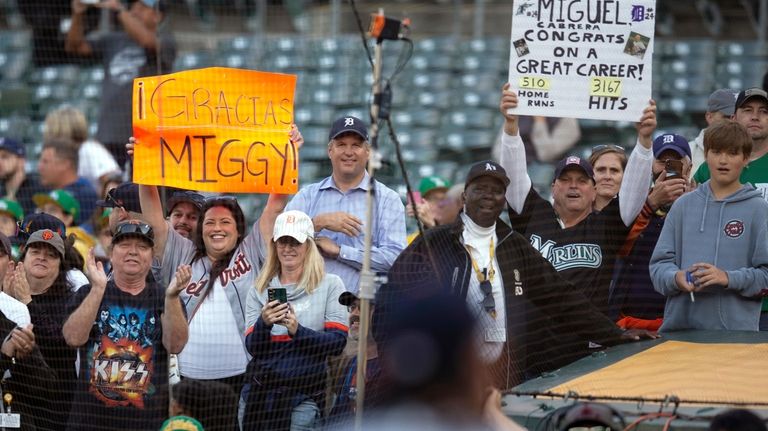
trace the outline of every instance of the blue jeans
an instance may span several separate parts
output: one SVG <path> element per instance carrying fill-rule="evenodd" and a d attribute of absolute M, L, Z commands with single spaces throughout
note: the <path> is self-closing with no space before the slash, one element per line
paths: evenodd
<path fill-rule="evenodd" d="M 319 409 L 316 403 L 310 400 L 305 400 L 293 409 L 291 416 L 291 421 L 290 430 L 295 431 L 314 430 L 318 424 L 317 420 L 319 416 Z"/>
<path fill-rule="evenodd" d="M 765 311 L 760 314 L 759 329 L 761 331 L 768 331 L 768 311 Z"/>

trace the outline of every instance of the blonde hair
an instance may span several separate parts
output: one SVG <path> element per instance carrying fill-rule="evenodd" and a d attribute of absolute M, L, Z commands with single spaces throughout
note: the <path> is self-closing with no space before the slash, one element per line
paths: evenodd
<path fill-rule="evenodd" d="M 46 116 L 44 126 L 44 142 L 56 138 L 64 138 L 71 139 L 78 147 L 88 139 L 88 124 L 84 114 L 76 108 L 70 105 L 63 105 L 63 106 L 51 112 Z"/>
<path fill-rule="evenodd" d="M 313 238 L 309 237 L 306 242 L 307 246 L 307 253 L 305 256 L 302 274 L 297 285 L 297 289 L 303 289 L 307 294 L 311 294 L 322 281 L 325 276 L 325 263 L 323 258 L 318 250 Z M 279 275 L 281 271 L 281 265 L 277 256 L 276 241 L 269 241 L 268 255 L 266 260 L 255 283 L 255 287 L 259 293 L 263 293 L 274 277 Z"/>

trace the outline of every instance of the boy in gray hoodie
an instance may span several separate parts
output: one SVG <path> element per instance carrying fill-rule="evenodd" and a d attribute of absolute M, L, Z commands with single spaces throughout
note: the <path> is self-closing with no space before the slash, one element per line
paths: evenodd
<path fill-rule="evenodd" d="M 704 136 L 705 159 L 712 174 L 711 179 L 677 200 L 670 210 L 650 262 L 650 271 L 655 290 L 667 297 L 661 332 L 686 329 L 743 330 L 757 331 L 761 304 L 761 296 L 768 291 L 768 203 L 752 185 L 741 183 L 740 176 L 752 153 L 752 141 L 744 127 L 734 122 L 724 122 L 707 129 Z"/>

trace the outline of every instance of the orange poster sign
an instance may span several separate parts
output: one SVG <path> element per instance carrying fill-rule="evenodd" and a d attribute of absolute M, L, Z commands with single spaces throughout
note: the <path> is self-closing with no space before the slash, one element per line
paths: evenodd
<path fill-rule="evenodd" d="M 133 87 L 133 132 L 138 142 L 135 148 L 133 181 L 140 184 L 163 185 L 201 191 L 235 193 L 296 193 L 298 186 L 298 151 L 288 138 L 293 118 L 293 108 L 296 76 L 218 67 L 214 67 L 135 79 Z"/>

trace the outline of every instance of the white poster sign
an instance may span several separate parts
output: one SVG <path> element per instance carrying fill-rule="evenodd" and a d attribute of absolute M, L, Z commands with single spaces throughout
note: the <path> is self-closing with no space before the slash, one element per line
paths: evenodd
<path fill-rule="evenodd" d="M 514 111 L 522 115 L 627 121 L 638 121 L 651 96 L 652 64 L 656 7 L 655 0 L 519 0 L 514 2 L 511 37 L 509 81 L 519 95 L 519 107 Z"/>

